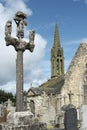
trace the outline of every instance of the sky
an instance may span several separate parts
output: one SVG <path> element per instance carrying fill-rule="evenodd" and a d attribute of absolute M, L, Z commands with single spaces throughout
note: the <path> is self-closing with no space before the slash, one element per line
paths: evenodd
<path fill-rule="evenodd" d="M 0 89 L 2 89 L 8 92 L 10 92 L 15 93 L 16 89 L 16 56 L 17 52 L 15 50 L 13 46 L 6 46 L 6 44 L 4 38 L 5 37 L 4 33 L 6 21 L 11 20 L 12 20 L 12 36 L 16 38 L 16 25 L 13 19 L 14 15 L 17 11 L 21 11 L 27 14 L 27 18 L 26 20 L 28 24 L 25 28 L 25 35 L 24 40 L 27 41 L 29 36 L 29 30 L 34 29 L 35 31 L 35 48 L 33 53 L 32 53 L 27 50 L 25 51 L 23 56 L 24 74 L 24 90 L 28 90 L 32 84 L 33 87 L 37 87 L 41 84 L 45 82 L 49 79 L 50 79 L 51 73 L 50 53 L 53 45 L 54 37 L 55 25 L 57 22 L 59 32 L 61 47 L 63 47 L 64 51 L 65 65 L 65 73 L 66 73 L 70 63 L 75 53 L 81 42 L 87 42 L 87 0 L 0 0 L 0 60 Z"/>

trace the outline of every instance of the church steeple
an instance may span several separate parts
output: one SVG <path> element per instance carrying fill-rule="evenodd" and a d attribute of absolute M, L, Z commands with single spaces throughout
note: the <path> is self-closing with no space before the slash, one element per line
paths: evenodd
<path fill-rule="evenodd" d="M 57 23 L 55 27 L 54 38 L 54 47 L 56 48 L 60 48 L 60 42 L 58 30 L 58 26 Z"/>
<path fill-rule="evenodd" d="M 51 50 L 51 78 L 65 74 L 64 73 L 64 59 L 63 48 L 61 48 L 60 39 L 59 38 L 58 25 L 56 24 L 55 28 L 54 37 L 54 41 L 53 48 Z"/>

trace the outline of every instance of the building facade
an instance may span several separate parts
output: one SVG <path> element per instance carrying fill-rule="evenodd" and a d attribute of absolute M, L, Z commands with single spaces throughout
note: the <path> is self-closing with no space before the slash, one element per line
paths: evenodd
<path fill-rule="evenodd" d="M 51 77 L 48 81 L 41 85 L 36 88 L 35 88 L 31 86 L 28 91 L 27 94 L 27 110 L 31 111 L 39 121 L 44 122 L 45 122 L 48 124 L 60 124 L 61 127 L 63 127 L 64 119 L 64 109 L 68 104 L 72 104 L 76 107 L 78 114 L 78 119 L 79 123 L 81 120 L 81 116 L 80 107 L 81 109 L 82 105 L 87 104 L 87 44 L 85 43 L 81 43 L 78 48 L 76 52 L 66 73 L 65 75 L 64 72 L 64 55 L 63 48 L 61 48 L 60 40 L 59 38 L 58 25 L 56 24 L 55 28 L 54 37 L 54 41 L 53 46 L 51 50 Z"/>

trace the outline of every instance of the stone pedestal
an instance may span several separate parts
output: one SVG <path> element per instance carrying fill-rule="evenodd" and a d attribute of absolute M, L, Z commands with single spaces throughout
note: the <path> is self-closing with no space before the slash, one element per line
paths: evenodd
<path fill-rule="evenodd" d="M 0 124 L 0 130 L 47 130 L 46 127 L 42 126 L 42 124 L 38 122 L 35 122 L 35 120 L 33 114 L 31 112 L 25 111 L 27 112 L 21 112 L 9 113 L 7 117 L 7 122 L 3 124 Z"/>
<path fill-rule="evenodd" d="M 7 117 L 7 122 L 5 124 L 1 124 L 0 126 L 0 130 L 30 130 L 30 129 L 32 126 L 34 122 L 34 117 L 32 113 L 30 112 L 26 112 L 28 111 L 24 112 L 16 112 L 12 113 L 10 112 Z"/>
<path fill-rule="evenodd" d="M 27 112 L 19 112 L 9 113 L 7 117 L 7 123 L 13 125 L 17 126 L 18 125 L 28 125 L 33 123 L 34 116 L 33 115 L 31 112 L 25 111 Z"/>

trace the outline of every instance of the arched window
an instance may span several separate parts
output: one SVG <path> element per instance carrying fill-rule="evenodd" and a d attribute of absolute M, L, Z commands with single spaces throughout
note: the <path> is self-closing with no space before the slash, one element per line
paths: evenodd
<path fill-rule="evenodd" d="M 30 110 L 35 116 L 35 104 L 33 100 L 30 100 Z"/>

